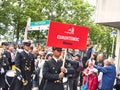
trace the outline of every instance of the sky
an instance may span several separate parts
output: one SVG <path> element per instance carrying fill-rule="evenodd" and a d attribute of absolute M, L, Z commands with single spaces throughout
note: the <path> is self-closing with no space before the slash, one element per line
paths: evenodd
<path fill-rule="evenodd" d="M 90 4 L 95 6 L 96 4 L 96 0 L 87 0 Z"/>

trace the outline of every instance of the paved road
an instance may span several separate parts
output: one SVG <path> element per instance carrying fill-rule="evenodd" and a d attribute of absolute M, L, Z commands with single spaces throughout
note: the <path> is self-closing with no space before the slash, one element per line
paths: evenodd
<path fill-rule="evenodd" d="M 39 88 L 35 87 L 31 90 L 39 90 L 37 89 Z M 63 90 L 69 90 L 69 88 L 67 89 L 65 85 L 65 89 Z M 81 90 L 79 86 L 78 89 L 79 90 Z"/>

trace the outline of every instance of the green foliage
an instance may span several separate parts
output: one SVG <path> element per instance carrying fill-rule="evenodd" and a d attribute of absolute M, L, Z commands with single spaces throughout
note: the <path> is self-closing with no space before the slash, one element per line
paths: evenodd
<path fill-rule="evenodd" d="M 113 54 L 112 53 L 111 51 L 112 51 L 113 37 L 111 37 L 111 33 L 113 30 L 117 30 L 114 28 L 109 27 L 96 24 L 95 25 L 93 24 L 90 25 L 89 37 L 91 40 L 92 42 L 93 40 L 93 45 L 97 46 L 96 47 L 96 49 L 95 47 L 96 51 L 101 52 L 105 52 L 107 55 L 107 57 Z M 116 37 L 115 38 L 116 40 Z"/>
<path fill-rule="evenodd" d="M 88 2 L 84 2 L 87 0 L 4 0 L 0 1 L 0 34 L 3 35 L 5 34 L 14 38 L 11 39 L 17 38 L 17 40 L 22 40 L 23 38 L 26 25 L 27 18 L 31 17 L 32 21 L 36 21 L 49 20 L 58 21 L 60 22 L 73 24 L 78 25 L 88 26 L 90 29 L 89 34 L 89 38 L 93 41 L 93 45 L 97 45 L 97 46 L 96 50 L 100 52 L 106 52 L 110 53 L 111 49 L 112 38 L 110 37 L 110 33 L 113 29 L 114 28 L 107 27 L 100 25 L 94 24 L 94 23 L 91 18 L 95 11 L 95 7 L 90 5 Z M 28 39 L 36 40 L 41 39 L 45 39 L 47 34 L 47 31 L 30 31 L 28 34 Z"/>

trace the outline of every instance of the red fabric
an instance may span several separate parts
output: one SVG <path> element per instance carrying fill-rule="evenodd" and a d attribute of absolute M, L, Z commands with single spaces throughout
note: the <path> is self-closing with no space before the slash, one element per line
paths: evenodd
<path fill-rule="evenodd" d="M 94 68 L 92 67 L 87 67 L 83 72 L 83 84 L 85 84 L 87 79 L 88 76 L 88 78 L 88 90 L 97 90 L 98 84 L 98 75 L 96 74 L 90 73 L 90 70 Z M 87 77 L 85 74 L 89 74 L 88 75 Z"/>
<path fill-rule="evenodd" d="M 70 24 L 66 24 L 58 22 L 55 22 L 51 21 L 50 24 L 49 32 L 48 33 L 47 46 L 59 47 L 64 48 L 69 48 L 82 50 L 86 50 L 86 43 L 88 36 L 88 31 L 89 31 L 88 27 L 83 26 L 79 26 Z"/>
<path fill-rule="evenodd" d="M 83 83 L 81 84 L 85 84 L 86 82 L 86 80 L 88 76 L 84 75 L 86 74 L 90 73 L 89 72 L 93 67 L 92 66 L 88 66 L 83 72 L 82 77 L 83 75 Z"/>
<path fill-rule="evenodd" d="M 88 75 L 89 69 L 85 69 L 83 72 L 82 77 L 83 75 L 83 83 L 81 84 L 85 84 L 87 79 L 87 76 L 83 73 L 87 73 Z"/>
<path fill-rule="evenodd" d="M 90 74 L 88 78 L 88 90 L 97 90 L 98 84 L 98 76 L 95 74 Z"/>

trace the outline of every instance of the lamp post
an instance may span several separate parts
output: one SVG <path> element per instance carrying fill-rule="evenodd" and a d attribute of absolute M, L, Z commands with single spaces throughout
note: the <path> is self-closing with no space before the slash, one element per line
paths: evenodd
<path fill-rule="evenodd" d="M 117 33 L 114 29 L 111 33 L 111 37 L 113 38 L 112 45 L 112 56 L 111 54 L 112 58 L 114 54 L 114 43 L 115 45 L 114 41 L 115 43 L 115 38 L 117 34 Z"/>

